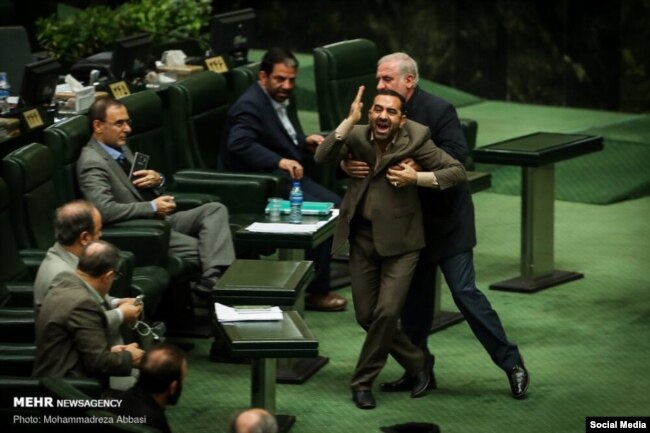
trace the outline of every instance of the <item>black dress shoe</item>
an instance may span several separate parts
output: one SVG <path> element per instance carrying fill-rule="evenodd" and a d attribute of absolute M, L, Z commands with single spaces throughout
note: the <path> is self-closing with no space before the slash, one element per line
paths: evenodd
<path fill-rule="evenodd" d="M 353 390 L 353 400 L 356 406 L 361 409 L 374 409 L 376 406 L 376 402 L 373 395 L 371 390 Z"/>
<path fill-rule="evenodd" d="M 427 390 L 431 382 L 431 371 L 429 368 L 425 368 L 425 369 L 416 374 L 412 379 L 411 398 L 416 398 L 422 396 Z"/>
<path fill-rule="evenodd" d="M 380 390 L 383 392 L 402 392 L 411 391 L 413 387 L 413 377 L 407 374 L 409 373 L 404 373 L 402 377 L 395 381 L 380 384 Z M 430 371 L 430 381 L 427 390 L 433 390 L 437 388 L 437 386 L 434 371 L 435 357 L 431 354 L 429 359 Z"/>
<path fill-rule="evenodd" d="M 399 392 L 410 391 L 412 388 L 412 377 L 408 373 L 404 373 L 398 380 L 390 382 L 385 383 L 381 383 L 379 387 L 382 392 Z"/>
<path fill-rule="evenodd" d="M 529 385 L 529 375 L 526 369 L 523 364 L 518 364 L 510 370 L 507 373 L 512 394 L 515 399 L 522 399 L 524 398 Z"/>

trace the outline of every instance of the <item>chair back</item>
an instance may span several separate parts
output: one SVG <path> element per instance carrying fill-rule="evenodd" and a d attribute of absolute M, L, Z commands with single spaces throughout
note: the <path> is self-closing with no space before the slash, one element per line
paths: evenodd
<path fill-rule="evenodd" d="M 32 143 L 8 154 L 2 161 L 3 176 L 9 189 L 10 194 L 13 228 L 20 249 L 29 248 L 46 249 L 50 247 L 54 241 L 53 217 L 56 209 L 64 203 L 56 193 L 56 187 L 54 181 L 54 158 L 50 149 L 39 143 Z"/>
<path fill-rule="evenodd" d="M 355 39 L 314 48 L 314 63 L 315 83 L 321 131 L 333 131 L 348 114 L 350 105 L 354 98 L 360 85 L 367 86 L 363 98 L 364 107 L 370 107 L 376 86 L 376 69 L 379 56 L 376 45 L 371 41 L 364 39 Z M 367 110 L 364 110 L 361 124 L 367 123 Z"/>
<path fill-rule="evenodd" d="M 81 152 L 83 148 L 88 142 L 91 136 L 88 120 L 86 116 L 79 115 L 54 124 L 47 128 L 44 132 L 44 144 L 51 150 L 55 164 L 54 179 L 57 194 L 62 202 L 67 202 L 75 199 L 81 197 L 76 174 L 76 164 Z"/>
<path fill-rule="evenodd" d="M 0 243 L 0 283 L 5 282 L 23 280 L 28 274 L 28 270 L 20 255 L 16 240 L 10 213 L 10 198 L 8 189 L 4 180 L 0 177 L 0 239 L 3 239 Z M 0 305 L 4 304 L 9 299 L 9 294 L 3 286 Z"/>
<path fill-rule="evenodd" d="M 189 168 L 206 169 L 215 168 L 229 107 L 230 99 L 227 82 L 223 75 L 208 71 L 203 71 L 171 85 L 168 89 L 169 105 L 168 110 L 173 142 L 171 146 L 177 162 L 177 170 Z"/>
<path fill-rule="evenodd" d="M 132 121 L 132 131 L 127 140 L 127 144 L 132 151 L 144 153 L 150 156 L 149 167 L 163 173 L 170 182 L 173 178 L 173 173 L 178 170 L 177 164 L 184 164 L 184 161 L 177 161 L 177 155 L 171 155 L 168 137 L 168 131 L 165 125 L 162 100 L 154 91 L 144 90 L 125 97 L 119 100 L 126 106 Z"/>

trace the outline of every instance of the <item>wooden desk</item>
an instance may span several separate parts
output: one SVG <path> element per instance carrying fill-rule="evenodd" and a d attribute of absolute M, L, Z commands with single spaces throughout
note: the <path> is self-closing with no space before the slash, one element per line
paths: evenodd
<path fill-rule="evenodd" d="M 328 221 L 314 232 L 308 233 L 277 233 L 255 232 L 246 230 L 247 224 L 235 232 L 235 243 L 243 247 L 270 247 L 279 249 L 278 260 L 297 261 L 304 260 L 305 250 L 318 246 L 333 236 L 338 217 L 336 213 L 336 216 L 303 216 L 303 224 L 307 224 Z M 276 379 L 280 383 L 301 384 L 314 374 L 330 361 L 328 357 L 318 356 L 314 358 L 291 359 L 280 362 Z M 304 290 L 298 294 L 294 307 L 300 315 L 304 315 Z M 251 222 L 270 222 L 267 215 L 262 214 L 253 218 Z M 279 223 L 288 223 L 288 215 L 282 215 Z"/>
<path fill-rule="evenodd" d="M 476 162 L 506 165 L 522 166 L 521 213 L 521 276 L 492 284 L 490 289 L 523 292 L 532 292 L 581 278 L 583 274 L 575 272 L 554 270 L 554 163 L 603 149 L 603 137 L 583 135 L 539 132 L 475 149 L 473 154 Z"/>
<path fill-rule="evenodd" d="M 282 321 L 247 322 L 236 322 L 218 323 L 217 328 L 224 338 L 232 356 L 252 358 L 251 379 L 251 407 L 263 408 L 275 414 L 276 390 L 276 377 L 277 357 L 308 357 L 313 360 L 318 354 L 318 341 L 311 332 L 299 314 L 295 311 L 286 311 Z M 276 415 L 281 433 L 289 430 L 295 421 L 295 416 L 287 415 Z"/>

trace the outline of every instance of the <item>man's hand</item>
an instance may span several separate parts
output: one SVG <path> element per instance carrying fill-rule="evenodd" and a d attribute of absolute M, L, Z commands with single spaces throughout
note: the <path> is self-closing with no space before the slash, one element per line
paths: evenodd
<path fill-rule="evenodd" d="M 142 305 L 134 305 L 134 302 L 129 303 L 123 302 L 117 308 L 123 313 L 124 323 L 128 324 L 132 324 L 139 318 L 142 311 Z"/>
<path fill-rule="evenodd" d="M 299 180 L 304 176 L 304 170 L 301 164 L 294 160 L 284 158 L 280 160 L 278 165 L 280 169 L 287 171 L 292 179 Z"/>
<path fill-rule="evenodd" d="M 364 178 L 368 176 L 370 171 L 368 164 L 363 161 L 351 159 L 353 155 L 348 155 L 348 159 L 342 160 L 340 164 L 341 169 L 347 174 L 351 177 L 360 179 Z"/>
<path fill-rule="evenodd" d="M 398 166 L 394 166 L 389 169 L 386 175 L 387 180 L 394 186 L 398 188 L 410 185 L 415 185 L 417 181 L 417 172 L 408 163 L 402 162 Z"/>
<path fill-rule="evenodd" d="M 167 195 L 157 197 L 154 201 L 157 209 L 156 214 L 158 216 L 166 216 L 172 214 L 176 209 L 176 205 L 174 197 Z"/>
<path fill-rule="evenodd" d="M 137 343 L 132 343 L 124 346 L 123 350 L 127 351 L 131 354 L 132 360 L 132 367 L 138 368 L 140 365 L 143 356 L 145 352 L 141 349 L 139 347 Z"/>
<path fill-rule="evenodd" d="M 422 171 L 422 167 L 412 158 L 406 158 L 399 163 L 401 164 L 406 164 L 412 168 L 416 171 Z M 394 168 L 399 169 L 399 165 L 394 167 Z"/>
<path fill-rule="evenodd" d="M 306 150 L 310 151 L 311 153 L 315 152 L 317 147 L 324 141 L 324 137 L 318 134 L 314 134 L 306 137 L 305 141 L 306 141 L 305 146 Z"/>
<path fill-rule="evenodd" d="M 157 172 L 153 170 L 139 170 L 132 173 L 135 178 L 132 183 L 137 188 L 154 188 L 159 186 L 162 180 L 162 176 Z"/>
<path fill-rule="evenodd" d="M 358 123 L 362 116 L 362 111 L 363 107 L 362 98 L 365 88 L 362 84 L 359 88 L 356 96 L 351 105 L 350 110 L 348 117 L 348 121 L 354 124 Z"/>

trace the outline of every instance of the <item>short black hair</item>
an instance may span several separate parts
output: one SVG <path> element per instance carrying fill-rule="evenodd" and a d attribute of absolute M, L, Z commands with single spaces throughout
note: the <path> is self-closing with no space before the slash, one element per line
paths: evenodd
<path fill-rule="evenodd" d="M 377 91 L 377 95 L 387 95 L 397 97 L 400 101 L 401 105 L 400 110 L 404 115 L 406 112 L 406 102 L 405 97 L 398 92 L 388 89 L 382 89 Z"/>
<path fill-rule="evenodd" d="M 185 360 L 185 356 L 182 350 L 176 346 L 169 344 L 160 344 L 148 350 L 143 357 L 140 367 L 140 372 L 137 384 L 143 390 L 150 393 L 161 393 L 168 389 L 173 381 L 182 379 L 182 368 Z"/>
<path fill-rule="evenodd" d="M 77 269 L 92 277 L 97 278 L 109 271 L 118 269 L 120 262 L 120 252 L 118 248 L 108 242 L 99 240 L 100 241 L 94 241 L 85 246 L 80 255 Z"/>
<path fill-rule="evenodd" d="M 264 55 L 261 62 L 260 70 L 265 72 L 269 76 L 272 72 L 275 64 L 283 64 L 290 67 L 298 68 L 298 61 L 291 51 L 285 48 L 275 47 L 268 50 Z"/>
<path fill-rule="evenodd" d="M 92 233 L 96 230 L 93 218 L 93 211 L 95 208 L 90 202 L 83 200 L 75 200 L 60 207 L 56 210 L 54 224 L 55 235 L 56 241 L 65 246 L 73 245 L 78 239 L 80 234 L 85 231 Z"/>
<path fill-rule="evenodd" d="M 89 108 L 87 116 L 88 116 L 89 126 L 91 133 L 93 132 L 93 121 L 98 120 L 104 122 L 106 118 L 106 113 L 108 109 L 113 106 L 122 107 L 125 105 L 118 100 L 112 97 L 102 97 L 104 98 L 97 99 Z"/>

